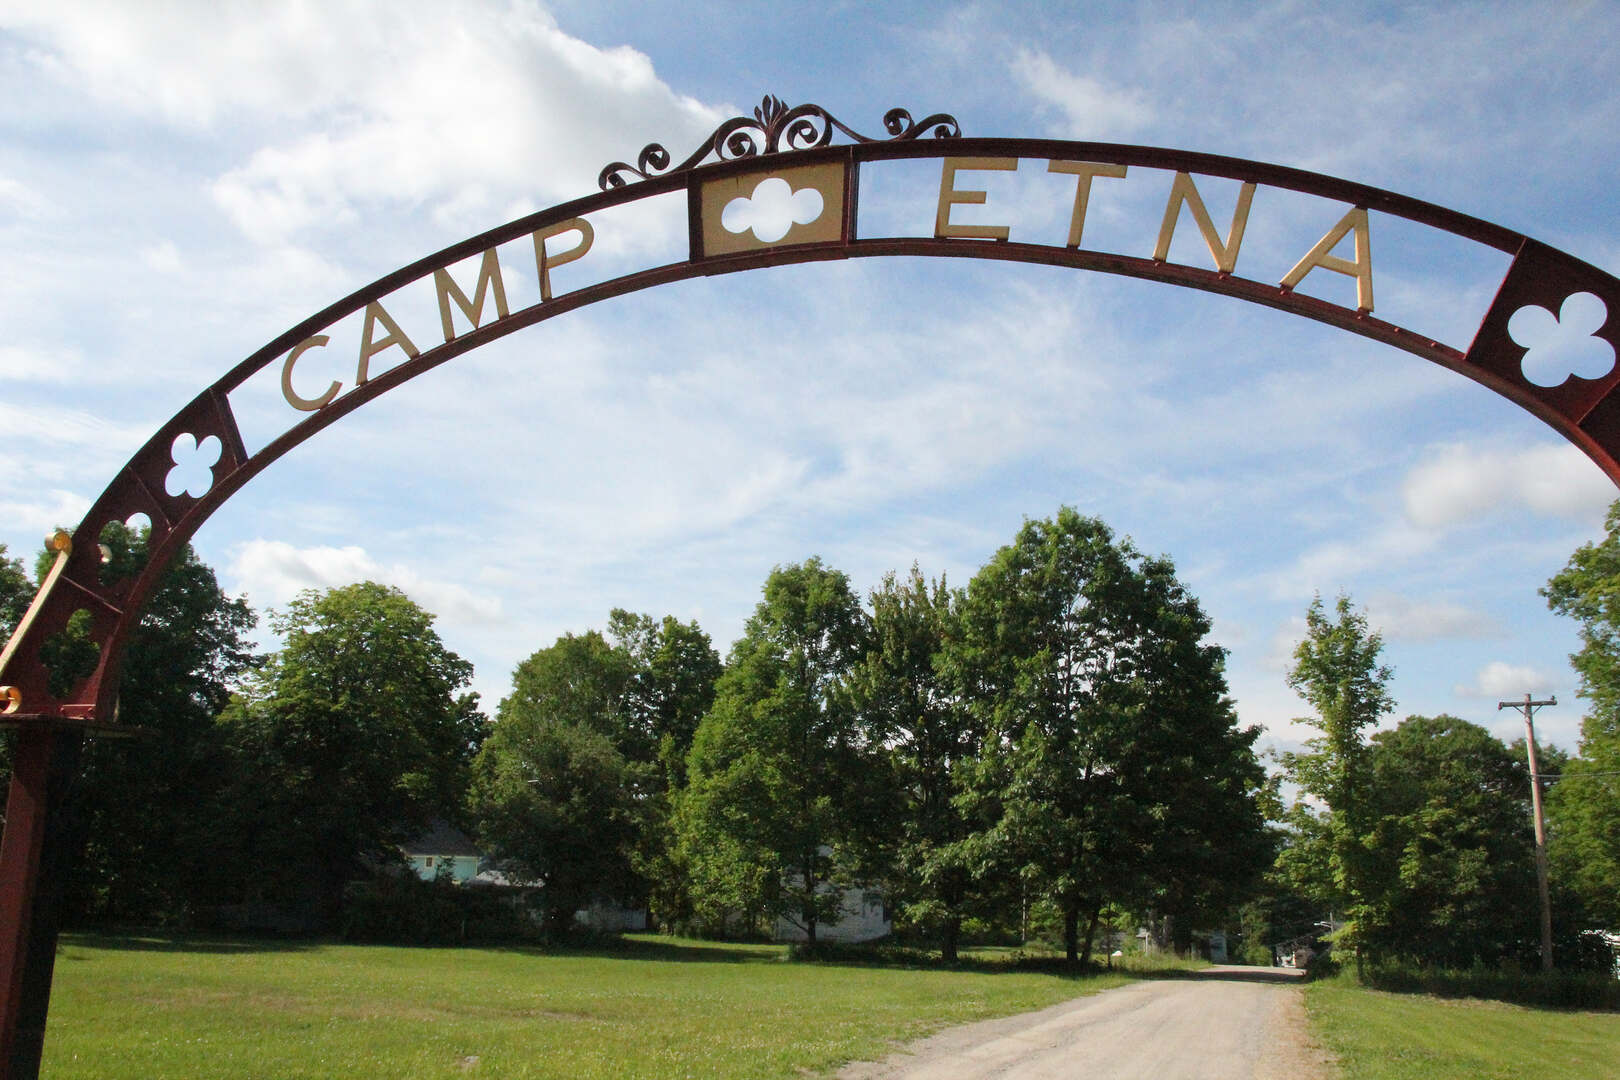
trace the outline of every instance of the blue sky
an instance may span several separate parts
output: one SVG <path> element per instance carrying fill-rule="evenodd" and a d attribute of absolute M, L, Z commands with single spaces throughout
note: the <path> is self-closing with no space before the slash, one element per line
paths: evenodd
<path fill-rule="evenodd" d="M 193 541 L 227 586 L 263 610 L 307 589 L 372 578 L 397 584 L 430 609 L 493 707 L 517 661 L 563 632 L 602 626 L 611 606 L 698 619 L 725 650 L 771 567 L 819 554 L 865 590 L 914 562 L 961 585 L 1023 521 L 1071 504 L 1175 563 L 1214 619 L 1241 717 L 1286 747 L 1302 736 L 1283 673 L 1310 597 L 1348 591 L 1385 635 L 1399 713 L 1450 711 L 1511 737 L 1523 727 L 1499 698 L 1556 692 L 1537 730 L 1572 747 L 1580 713 L 1566 656 L 1579 643 L 1536 593 L 1577 545 L 1597 537 L 1614 486 L 1557 434 L 1501 397 L 1414 357 L 1301 319 L 1191 290 L 1052 268 L 878 259 L 770 270 L 663 287 L 556 319 L 469 354 L 390 393 L 293 451 L 226 504 Z M 131 453 L 197 391 L 291 324 L 402 264 L 527 212 L 594 191 L 599 168 L 658 139 L 678 157 L 765 94 L 820 104 L 856 130 L 878 135 L 886 109 L 954 113 L 966 134 L 1090 139 L 1177 147 L 1298 166 L 1398 191 L 1500 223 L 1619 273 L 1620 99 L 1611 91 L 1620 15 L 1611 5 L 1071 5 L 471 3 L 21 4 L 0 2 L 0 251 L 8 267 L 0 297 L 0 543 L 30 554 L 50 527 L 73 524 Z M 1374 223 L 1379 313 L 1466 343 L 1506 264 Z M 1150 255 L 1163 188 L 1124 185 L 1092 220 L 1118 250 Z M 675 242 L 667 221 L 651 214 L 598 234 L 599 271 L 646 262 Z M 871 211 L 905 216 L 907 191 L 938 182 L 894 172 Z M 995 180 L 992 198 L 1009 207 L 1040 187 L 1036 169 Z M 1208 183 L 1217 222 L 1234 193 Z M 1269 241 L 1257 200 L 1251 245 Z"/>

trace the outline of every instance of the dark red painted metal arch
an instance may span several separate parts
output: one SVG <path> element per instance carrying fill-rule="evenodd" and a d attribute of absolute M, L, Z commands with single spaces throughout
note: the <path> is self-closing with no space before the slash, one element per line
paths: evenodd
<path fill-rule="evenodd" d="M 1484 384 L 1555 427 L 1620 482 L 1620 369 L 1594 381 L 1571 377 L 1558 387 L 1536 387 L 1519 370 L 1524 351 L 1505 330 L 1510 314 L 1529 304 L 1554 310 L 1574 292 L 1593 292 L 1608 306 L 1609 316 L 1595 336 L 1620 344 L 1620 281 L 1583 262 L 1496 225 L 1405 196 L 1301 170 L 1199 153 L 1138 146 L 1048 140 L 949 138 L 825 146 L 678 169 L 543 210 L 463 241 L 394 272 L 306 319 L 241 362 L 174 416 L 139 450 L 88 511 L 76 535 L 95 538 L 106 523 L 145 513 L 152 523 L 152 558 L 137 578 L 103 585 L 97 546 L 81 542 L 68 557 L 58 584 L 13 644 L 0 677 L 21 699 L 16 714 L 108 723 L 116 692 L 119 656 L 143 601 L 169 559 L 213 511 L 262 469 L 318 431 L 410 378 L 507 334 L 608 298 L 684 279 L 810 261 L 901 255 L 1029 262 L 1125 275 L 1209 291 L 1298 314 L 1408 351 Z M 939 237 L 864 237 L 857 234 L 854 210 L 862 165 L 894 158 L 987 158 L 1104 162 L 1230 179 L 1309 194 L 1417 222 L 1509 254 L 1514 262 L 1466 352 L 1356 310 L 1233 273 L 1136 256 L 1048 244 Z M 241 438 L 227 394 L 317 332 L 402 288 L 498 245 L 616 206 L 682 190 L 688 193 L 692 221 L 690 258 L 582 287 L 485 323 L 345 392 L 250 455 Z M 712 181 L 816 165 L 842 168 L 850 191 L 836 238 L 719 255 L 705 252 L 698 219 L 699 192 Z M 62 700 L 49 694 L 37 647 L 79 609 L 89 610 L 102 651 L 97 670 Z M 164 487 L 175 437 L 219 438 L 222 452 L 207 494 L 170 496 Z"/>
<path fill-rule="evenodd" d="M 1554 388 L 1535 385 L 1521 371 L 1525 351 L 1508 333 L 1508 319 L 1526 305 L 1557 312 L 1565 297 L 1586 291 L 1604 301 L 1608 316 L 1593 336 L 1620 347 L 1620 281 L 1581 261 L 1505 228 L 1406 196 L 1315 173 L 1216 155 L 1150 147 L 1041 139 L 961 138 L 953 118 L 935 115 L 917 123 L 898 109 L 884 119 L 890 138 L 875 141 L 856 134 L 813 105 L 788 110 L 770 98 L 756 115 L 724 124 L 690 159 L 672 168 L 662 147 L 647 147 L 635 168 L 618 162 L 603 171 L 601 192 L 537 212 L 453 245 L 386 276 L 304 320 L 239 363 L 164 424 L 113 479 L 78 526 L 77 536 L 0 659 L 1 706 L 8 724 L 30 730 L 112 726 L 122 652 L 142 607 L 166 565 L 211 514 L 255 475 L 299 443 L 399 384 L 499 337 L 599 301 L 678 280 L 809 261 L 900 255 L 1028 262 L 1124 275 L 1200 289 L 1287 311 L 1411 352 L 1478 381 L 1549 423 L 1620 482 L 1620 368 L 1593 379 L 1570 377 Z M 857 209 L 863 166 L 883 161 L 919 159 L 1038 159 L 1154 169 L 1289 190 L 1412 221 L 1508 254 L 1511 264 L 1467 349 L 1441 343 L 1361 311 L 1225 271 L 1073 246 L 945 236 L 859 236 Z M 683 191 L 687 198 L 689 257 L 575 289 L 482 323 L 338 395 L 250 454 L 229 401 L 229 393 L 329 326 L 472 256 L 623 204 Z M 837 179 L 838 214 L 814 239 L 754 244 L 745 250 L 713 250 L 705 232 L 705 192 L 717 184 L 812 168 Z M 87 611 L 101 653 L 95 670 L 61 698 L 52 694 L 39 648 L 79 610 Z M 151 520 L 150 558 L 136 577 L 105 583 L 96 539 L 108 523 L 123 521 L 142 513 Z M 220 453 L 204 495 L 170 494 L 166 482 L 176 437 L 218 438 Z M 14 870 L 0 864 L 0 893 Z M 832 146 L 834 128 L 855 141 Z"/>

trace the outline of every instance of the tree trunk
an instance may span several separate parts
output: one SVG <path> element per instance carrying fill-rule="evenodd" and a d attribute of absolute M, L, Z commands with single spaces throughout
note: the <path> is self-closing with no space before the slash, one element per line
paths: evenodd
<path fill-rule="evenodd" d="M 1088 966 L 1090 961 L 1095 933 L 1100 919 L 1101 905 L 1099 904 L 1093 910 L 1088 923 L 1081 960 L 1082 966 Z"/>
<path fill-rule="evenodd" d="M 954 964 L 958 958 L 958 945 L 962 919 L 959 915 L 953 914 L 947 917 L 944 927 L 941 942 L 941 961 L 948 964 Z"/>
<path fill-rule="evenodd" d="M 1065 907 L 1064 914 L 1064 935 L 1066 954 L 1066 959 L 1072 963 L 1078 961 L 1079 955 L 1078 929 L 1079 917 L 1079 908 L 1071 904 Z"/>

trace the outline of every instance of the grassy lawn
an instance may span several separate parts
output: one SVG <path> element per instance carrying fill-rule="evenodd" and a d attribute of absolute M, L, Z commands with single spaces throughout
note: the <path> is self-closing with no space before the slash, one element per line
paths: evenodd
<path fill-rule="evenodd" d="M 1125 974 L 1077 979 L 1038 971 L 907 969 L 785 962 L 783 948 L 643 937 L 611 950 L 544 953 L 520 949 L 427 949 L 69 935 L 59 952 L 42 1075 L 58 1080 L 181 1077 L 261 1078 L 458 1077 L 658 1078 L 794 1077 L 885 1054 L 891 1043 L 949 1024 L 1033 1009 L 1125 982 Z"/>
<path fill-rule="evenodd" d="M 1306 993 L 1313 1034 L 1339 1057 L 1343 1080 L 1605 1080 L 1620 1076 L 1620 1014 L 1539 1009 L 1477 1000 L 1445 1000 L 1418 994 L 1397 994 L 1365 989 L 1344 978 L 1310 984 Z"/>

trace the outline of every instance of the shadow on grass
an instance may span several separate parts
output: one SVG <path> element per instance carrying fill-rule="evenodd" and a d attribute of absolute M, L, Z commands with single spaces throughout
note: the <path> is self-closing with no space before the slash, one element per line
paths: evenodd
<path fill-rule="evenodd" d="M 637 937 L 584 942 L 565 942 L 556 944 L 488 946 L 505 952 L 542 957 L 578 957 L 647 960 L 682 963 L 779 963 L 786 957 L 782 948 L 701 942 L 674 938 L 665 940 Z"/>
<path fill-rule="evenodd" d="M 307 951 L 324 943 L 311 940 L 297 940 L 275 937 L 219 937 L 215 936 L 153 933 L 66 932 L 60 936 L 60 946 L 73 946 L 106 951 L 207 954 L 217 955 Z"/>
<path fill-rule="evenodd" d="M 1139 971 L 1134 973 L 1137 977 L 1145 979 L 1238 982 L 1279 985 L 1302 985 L 1309 980 L 1304 970 L 1274 967 L 1232 966 L 1217 965 L 1203 968 L 1172 968 Z"/>
<path fill-rule="evenodd" d="M 1082 966 L 1057 956 L 1025 953 L 1014 950 L 992 956 L 965 954 L 953 962 L 946 962 L 933 950 L 901 946 L 826 944 L 811 946 L 800 944 L 790 947 L 789 958 L 792 962 L 830 966 L 967 972 L 987 974 L 1039 973 L 1076 981 L 1091 977 L 1117 973 L 1130 974 L 1119 968 L 1110 969 L 1097 963 Z"/>

